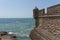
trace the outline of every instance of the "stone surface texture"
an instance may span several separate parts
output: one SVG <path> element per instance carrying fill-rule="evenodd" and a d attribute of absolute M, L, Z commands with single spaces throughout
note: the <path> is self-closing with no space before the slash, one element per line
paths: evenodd
<path fill-rule="evenodd" d="M 60 40 L 60 4 L 56 5 L 55 5 L 47 8 L 47 13 L 45 15 L 45 9 L 40 10 L 37 8 L 34 9 L 33 12 L 34 15 L 33 16 L 35 20 L 35 28 L 31 31 L 30 36 L 32 40 Z"/>
<path fill-rule="evenodd" d="M 18 40 L 16 35 L 14 34 L 8 34 L 8 32 L 0 32 L 0 40 Z"/>
<path fill-rule="evenodd" d="M 1 40 L 17 40 L 17 39 L 16 35 L 12 34 L 8 34 L 10 35 L 5 35 L 1 37 Z"/>

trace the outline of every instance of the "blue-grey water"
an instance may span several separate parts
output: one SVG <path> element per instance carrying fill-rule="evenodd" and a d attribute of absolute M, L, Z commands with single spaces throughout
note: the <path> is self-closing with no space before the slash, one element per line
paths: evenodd
<path fill-rule="evenodd" d="M 0 18 L 0 31 L 12 32 L 13 33 L 17 35 L 18 39 L 19 40 L 31 40 L 29 37 L 29 35 L 31 31 L 34 27 L 34 23 L 35 23 L 33 18 Z"/>

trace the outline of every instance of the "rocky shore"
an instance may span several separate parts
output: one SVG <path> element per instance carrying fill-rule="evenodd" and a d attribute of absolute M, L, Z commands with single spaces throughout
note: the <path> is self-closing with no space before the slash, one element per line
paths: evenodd
<path fill-rule="evenodd" d="M 8 34 L 8 32 L 0 32 L 0 40 L 17 40 L 17 36 L 14 34 Z"/>

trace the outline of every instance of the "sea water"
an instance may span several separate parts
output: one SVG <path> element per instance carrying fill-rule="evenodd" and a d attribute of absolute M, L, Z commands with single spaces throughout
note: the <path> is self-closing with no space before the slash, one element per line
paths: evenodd
<path fill-rule="evenodd" d="M 29 35 L 31 31 L 34 27 L 34 24 L 35 22 L 33 18 L 0 18 L 0 31 L 4 31 L 12 33 L 17 35 L 18 39 L 19 40 L 31 40 L 29 37 Z"/>

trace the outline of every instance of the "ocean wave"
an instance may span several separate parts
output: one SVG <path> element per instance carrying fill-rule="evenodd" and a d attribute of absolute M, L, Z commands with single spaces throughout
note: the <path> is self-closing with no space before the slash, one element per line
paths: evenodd
<path fill-rule="evenodd" d="M 27 34 L 22 34 L 14 32 L 8 32 L 8 34 L 15 34 L 19 37 L 23 37 L 21 38 L 25 37 L 28 38 L 30 36 Z"/>
<path fill-rule="evenodd" d="M 8 34 L 15 34 L 12 32 L 8 32 Z"/>

